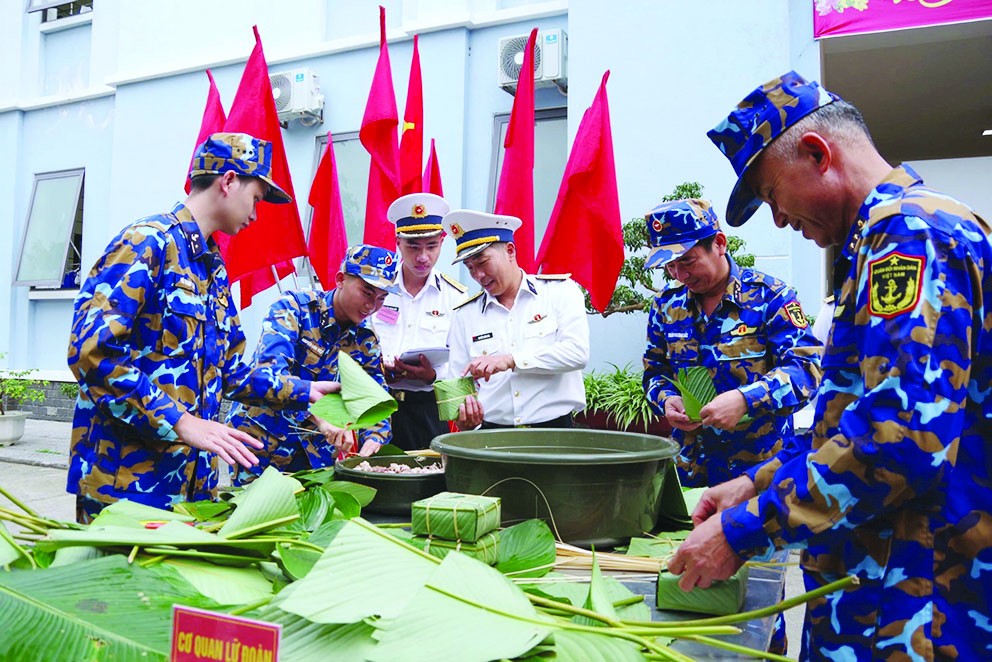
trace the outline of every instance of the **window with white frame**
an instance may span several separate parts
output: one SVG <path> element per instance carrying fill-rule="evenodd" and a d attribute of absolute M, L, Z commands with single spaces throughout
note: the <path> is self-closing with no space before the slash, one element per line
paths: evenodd
<path fill-rule="evenodd" d="M 79 287 L 83 222 L 83 190 L 85 169 L 75 169 L 36 174 L 15 274 L 15 284 L 49 288 L 75 289 Z"/>
<path fill-rule="evenodd" d="M 27 4 L 26 9 L 27 13 L 42 12 L 42 22 L 44 23 L 53 21 L 90 12 L 93 10 L 93 0 L 76 0 L 68 2 L 64 0 L 27 0 Z"/>
<path fill-rule="evenodd" d="M 567 133 L 567 108 L 536 110 L 535 115 L 534 207 L 535 251 L 539 248 L 557 197 L 568 156 Z M 501 114 L 494 117 L 493 153 L 488 202 L 488 209 L 493 210 L 504 156 L 503 144 L 506 136 L 510 114 Z"/>

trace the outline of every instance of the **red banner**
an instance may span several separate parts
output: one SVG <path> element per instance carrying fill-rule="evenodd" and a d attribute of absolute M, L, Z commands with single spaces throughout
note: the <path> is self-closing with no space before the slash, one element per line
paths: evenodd
<path fill-rule="evenodd" d="M 886 31 L 909 28 L 965 22 L 992 18 L 992 0 L 814 0 L 814 38 Z"/>

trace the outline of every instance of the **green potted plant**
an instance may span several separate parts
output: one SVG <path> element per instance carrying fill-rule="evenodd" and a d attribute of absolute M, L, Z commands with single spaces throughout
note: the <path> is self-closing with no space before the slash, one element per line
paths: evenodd
<path fill-rule="evenodd" d="M 629 363 L 622 367 L 611 364 L 613 370 L 600 372 L 594 371 L 583 375 L 586 395 L 586 409 L 576 416 L 576 423 L 580 426 L 596 429 L 651 433 L 661 436 L 668 436 L 671 432 L 671 428 L 665 420 L 655 415 L 651 409 L 642 385 L 642 370 L 636 369 Z"/>
<path fill-rule="evenodd" d="M 28 417 L 28 412 L 11 409 L 13 403 L 30 402 L 42 402 L 45 398 L 45 393 L 42 389 L 47 383 L 30 377 L 34 369 L 25 370 L 0 370 L 0 445 L 12 443 L 20 439 L 24 433 L 25 422 Z M 0 359 L 5 358 L 4 354 L 0 353 Z"/>

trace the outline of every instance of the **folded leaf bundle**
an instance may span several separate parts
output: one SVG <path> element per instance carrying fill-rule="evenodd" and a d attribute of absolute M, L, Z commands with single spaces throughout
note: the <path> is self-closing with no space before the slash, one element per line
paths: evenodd
<path fill-rule="evenodd" d="M 492 531 L 481 536 L 478 540 L 471 542 L 421 536 L 413 536 L 411 540 L 414 545 L 432 556 L 442 559 L 453 551 L 459 551 L 489 565 L 495 565 L 498 561 L 499 531 Z"/>
<path fill-rule="evenodd" d="M 692 366 L 694 367 L 678 369 L 675 380 L 663 375 L 662 377 L 672 383 L 678 390 L 683 400 L 685 411 L 690 420 L 696 421 L 700 420 L 700 409 L 716 397 L 717 393 L 708 369 L 702 366 Z"/>
<path fill-rule="evenodd" d="M 687 593 L 678 586 L 679 577 L 664 571 L 659 573 L 657 585 L 657 606 L 659 610 L 670 610 L 692 612 L 719 616 L 739 613 L 744 603 L 749 575 L 747 566 L 743 566 L 730 579 L 713 583 L 710 588 L 695 588 Z"/>
<path fill-rule="evenodd" d="M 337 427 L 351 430 L 368 428 L 384 420 L 397 410 L 396 400 L 353 359 L 346 352 L 338 352 L 338 373 L 341 386 L 340 392 L 327 394 L 310 407 L 310 412 Z"/>
<path fill-rule="evenodd" d="M 500 525 L 501 517 L 500 498 L 449 492 L 442 492 L 431 497 L 417 501 L 412 504 L 411 529 L 414 534 L 457 541 L 474 542 Z"/>
<path fill-rule="evenodd" d="M 458 419 L 458 411 L 460 406 L 468 396 L 475 396 L 477 392 L 474 379 L 470 377 L 455 378 L 435 381 L 434 386 L 440 420 L 452 421 Z"/>

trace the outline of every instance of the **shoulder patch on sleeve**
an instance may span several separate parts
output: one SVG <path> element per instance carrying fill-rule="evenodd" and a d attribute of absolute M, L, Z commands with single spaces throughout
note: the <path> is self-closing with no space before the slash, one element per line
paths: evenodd
<path fill-rule="evenodd" d="M 784 308 L 790 320 L 795 327 L 802 329 L 807 328 L 809 325 L 808 319 L 806 318 L 798 301 L 794 300 L 785 304 Z"/>
<path fill-rule="evenodd" d="M 868 281 L 870 289 L 868 301 L 868 308 L 871 315 L 888 319 L 915 308 L 920 299 L 922 286 L 922 276 L 926 261 L 925 256 L 912 256 L 894 252 L 884 257 L 873 260 L 868 264 Z"/>
<path fill-rule="evenodd" d="M 481 291 L 465 299 L 461 302 L 454 306 L 453 310 L 456 310 L 468 304 L 482 296 L 483 291 Z"/>
<path fill-rule="evenodd" d="M 442 272 L 440 274 L 441 278 L 454 288 L 463 294 L 467 291 L 467 287 L 452 277 Z"/>
<path fill-rule="evenodd" d="M 533 278 L 541 280 L 560 281 L 569 279 L 571 276 L 570 272 L 567 274 L 542 274 L 532 275 Z"/>

